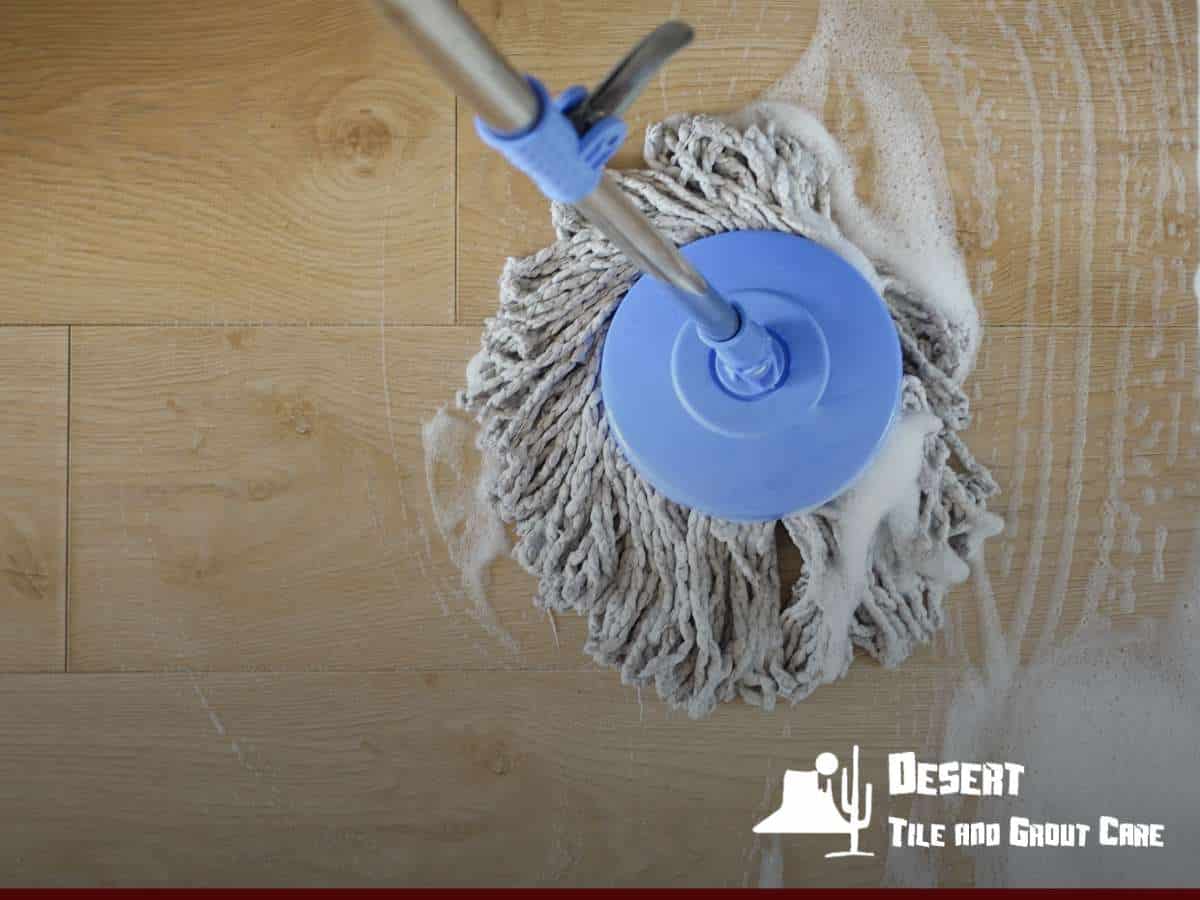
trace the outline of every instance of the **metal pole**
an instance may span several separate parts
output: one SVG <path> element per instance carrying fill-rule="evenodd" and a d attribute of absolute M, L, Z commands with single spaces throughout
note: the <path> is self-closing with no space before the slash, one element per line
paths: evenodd
<path fill-rule="evenodd" d="M 409 33 L 420 52 L 456 93 L 468 101 L 488 125 L 498 132 L 516 132 L 532 126 L 539 112 L 537 97 L 527 83 L 452 0 L 378 0 L 389 16 Z M 734 336 L 741 325 L 736 311 L 629 200 L 607 173 L 595 191 L 575 207 L 619 247 L 639 269 L 671 286 L 705 335 L 721 342 Z"/>

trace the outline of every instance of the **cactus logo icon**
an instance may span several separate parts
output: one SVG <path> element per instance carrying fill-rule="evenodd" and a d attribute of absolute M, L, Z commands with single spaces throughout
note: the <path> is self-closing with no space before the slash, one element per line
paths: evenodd
<path fill-rule="evenodd" d="M 856 744 L 852 752 L 853 773 L 848 780 L 847 768 L 841 768 L 840 789 L 837 804 L 834 799 L 833 776 L 840 766 L 837 757 L 829 752 L 823 752 L 816 757 L 814 770 L 787 770 L 784 775 L 782 803 L 781 807 L 753 828 L 754 833 L 781 834 L 847 834 L 850 839 L 850 850 L 826 853 L 826 857 L 871 856 L 875 854 L 859 850 L 859 833 L 869 825 L 872 812 L 873 786 L 866 782 L 865 803 L 861 808 L 858 770 L 859 748 Z"/>

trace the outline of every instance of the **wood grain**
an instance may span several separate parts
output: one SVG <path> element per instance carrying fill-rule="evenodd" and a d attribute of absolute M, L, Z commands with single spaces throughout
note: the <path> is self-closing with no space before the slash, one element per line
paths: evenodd
<path fill-rule="evenodd" d="M 453 100 L 366 3 L 319 0 L 270 0 L 249 4 L 228 0 L 195 6 L 138 0 L 111 4 L 14 0 L 5 4 L 6 35 L 0 49 L 0 162 L 7 186 L 0 200 L 0 238 L 7 252 L 0 274 L 0 322 L 74 323 L 251 322 L 453 322 Z"/>
<path fill-rule="evenodd" d="M 1195 301 L 1184 274 L 1195 269 L 1198 247 L 1194 127 L 1196 6 L 1174 1 L 1154 10 L 1120 2 L 1057 5 L 1070 32 L 1060 34 L 1050 14 L 1028 19 L 1025 4 L 999 1 L 991 11 L 951 0 L 930 3 L 932 25 L 911 26 L 904 38 L 908 60 L 936 120 L 956 209 L 958 236 L 976 298 L 990 324 L 1122 324 L 1110 301 L 1131 268 L 1148 268 L 1156 257 L 1166 262 L 1166 281 L 1157 294 L 1144 284 L 1136 302 L 1139 319 L 1164 324 L 1195 323 Z M 733 111 L 754 100 L 790 70 L 812 41 L 818 3 L 801 0 L 754 5 L 681 2 L 620 3 L 597 7 L 566 2 L 527 3 L 520 0 L 472 0 L 465 4 L 499 45 L 556 90 L 577 82 L 594 84 L 625 51 L 633 39 L 669 17 L 693 22 L 698 37 L 645 92 L 629 119 L 631 137 L 617 158 L 618 165 L 638 165 L 644 127 L 670 113 Z M 552 239 L 546 202 L 529 182 L 481 144 L 470 124 L 470 110 L 459 106 L 459 180 L 458 272 L 459 322 L 480 321 L 495 309 L 500 260 L 537 251 Z M 875 151 L 862 102 L 834 80 L 821 113 L 827 126 L 851 152 L 859 170 L 858 192 L 869 199 L 875 189 Z M 1014 39 L 1028 62 L 1031 80 L 1026 87 Z M 1094 156 L 1094 178 L 1083 166 Z"/>
<path fill-rule="evenodd" d="M 0 328 L 0 612 L 0 671 L 61 671 L 65 661 L 67 414 L 67 330 L 63 328 L 16 329 Z"/>

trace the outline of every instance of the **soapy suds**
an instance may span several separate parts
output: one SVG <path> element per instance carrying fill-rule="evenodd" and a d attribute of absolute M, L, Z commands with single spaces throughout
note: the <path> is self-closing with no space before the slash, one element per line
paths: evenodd
<path fill-rule="evenodd" d="M 957 230 L 954 202 L 947 175 L 941 138 L 931 104 L 912 68 L 902 41 L 907 17 L 919 8 L 908 4 L 887 5 L 853 0 L 843 3 L 822 3 L 814 36 L 799 63 L 767 91 L 762 107 L 804 142 L 820 149 L 831 170 L 831 193 L 839 223 L 852 244 L 872 260 L 902 275 L 966 331 L 971 341 L 963 360 L 962 377 L 972 367 L 980 336 L 979 317 L 956 236 Z M 817 142 L 813 126 L 789 111 L 788 104 L 809 110 L 815 120 L 823 119 L 831 77 L 845 75 L 858 93 L 875 153 L 869 208 L 856 198 L 854 169 L 842 148 L 832 144 L 827 136 Z"/>
<path fill-rule="evenodd" d="M 443 407 L 422 428 L 426 480 L 435 520 L 451 559 L 460 572 L 464 589 L 472 603 L 471 613 L 488 634 L 515 653 L 520 649 L 517 641 L 501 623 L 487 596 L 488 569 L 492 562 L 509 554 L 510 544 L 504 525 L 490 504 L 489 493 L 495 477 L 484 454 L 479 474 L 473 478 L 467 467 L 467 448 L 473 441 L 474 429 L 469 422 L 450 413 Z"/>
<path fill-rule="evenodd" d="M 850 622 L 866 580 L 868 552 L 886 520 L 890 538 L 899 552 L 917 555 L 919 490 L 917 482 L 927 437 L 941 431 L 941 420 L 929 413 L 908 414 L 893 427 L 878 458 L 844 498 L 838 523 L 841 554 L 826 577 L 824 594 L 829 598 L 824 607 L 828 632 L 825 668 L 827 672 L 840 671 L 850 637 Z M 924 561 L 936 577 L 955 583 L 965 580 L 968 574 L 966 564 L 958 557 L 949 555 Z"/>
<path fill-rule="evenodd" d="M 1029 123 L 1031 135 L 1030 175 L 1031 179 L 1029 252 L 1024 299 L 1024 321 L 1033 321 L 1036 310 L 1041 240 L 1044 169 L 1042 122 L 1040 103 L 1029 58 L 1016 30 L 1005 21 L 996 10 L 994 2 L 989 2 L 988 7 L 1012 51 L 1020 72 L 1022 84 L 1029 106 Z M 1009 496 L 1001 570 L 1004 577 L 1009 577 L 1019 530 L 1021 504 L 1023 500 L 1027 458 L 1029 447 L 1029 435 L 1026 425 L 1029 412 L 1034 366 L 1035 339 L 1032 329 L 1025 329 L 1022 340 L 1020 371 L 1018 382 L 1017 440 L 1012 482 L 1008 487 Z"/>
<path fill-rule="evenodd" d="M 1112 560 L 1121 490 L 1125 480 L 1124 458 L 1125 454 L 1126 424 L 1129 412 L 1128 373 L 1131 365 L 1132 347 L 1132 325 L 1127 325 L 1122 330 L 1117 352 L 1115 402 L 1109 439 L 1109 452 L 1107 494 L 1102 509 L 1102 525 L 1097 547 L 1097 557 L 1090 573 L 1087 585 L 1087 595 L 1094 597 L 1102 596 L 1107 588 L 1107 582 L 1113 571 Z"/>
<path fill-rule="evenodd" d="M 973 728 L 947 735 L 943 758 L 995 758 L 1027 761 L 1029 783 L 1038 785 L 1008 809 L 989 807 L 987 816 L 1002 820 L 1010 813 L 1047 821 L 1095 821 L 1101 813 L 1130 820 L 1164 822 L 1171 837 L 1165 852 L 1116 854 L 1097 847 L 1036 853 L 981 851 L 976 856 L 977 885 L 1095 885 L 1116 886 L 1183 884 L 1194 880 L 1194 847 L 1200 824 L 1191 793 L 1177 789 L 1192 780 L 1196 746 L 1200 746 L 1200 715 L 1193 700 L 1200 681 L 1195 648 L 1198 637 L 1194 588 L 1165 621 L 1145 620 L 1135 627 L 1116 629 L 1099 620 L 1079 626 L 1072 637 L 1022 669 L 1013 656 L 1005 660 L 1005 671 L 977 673 L 974 697 L 961 692 L 948 718 L 959 723 L 973 718 Z"/>
<path fill-rule="evenodd" d="M 1072 565 L 1083 485 L 1084 452 L 1086 444 L 1091 371 L 1093 255 L 1097 174 L 1094 111 L 1088 70 L 1070 25 L 1057 5 L 1049 4 L 1049 10 L 1059 35 L 1065 43 L 1078 94 L 1078 119 L 1082 154 L 1076 165 L 1079 179 L 1080 212 L 1080 234 L 1078 276 L 1079 324 L 1074 352 L 1075 366 L 1075 402 L 1067 485 L 1068 505 L 1063 528 L 1063 537 L 1051 596 L 1050 623 L 1043 635 L 1045 641 L 1053 641 L 1054 629 L 1063 613 Z"/>
<path fill-rule="evenodd" d="M 1159 525 L 1155 530 L 1154 552 L 1152 568 L 1152 577 L 1156 583 L 1162 583 L 1166 580 L 1164 555 L 1169 532 L 1165 526 Z"/>
<path fill-rule="evenodd" d="M 1037 821 L 1096 823 L 1100 815 L 1164 824 L 1169 837 L 1166 848 L 1152 852 L 1115 851 L 1092 842 L 1086 848 L 1027 850 L 1003 847 L 966 851 L 975 858 L 975 886 L 1163 886 L 1195 883 L 1194 847 L 1200 835 L 1200 819 L 1191 792 L 1179 789 L 1194 780 L 1195 748 L 1200 745 L 1200 708 L 1195 704 L 1200 675 L 1200 532 L 1193 548 L 1192 575 L 1169 617 L 1117 627 L 1098 617 L 1082 620 L 1059 646 L 1052 646 L 1046 627 L 1039 645 L 1050 647 L 1024 665 L 1020 654 L 1024 637 L 1015 621 L 1006 638 L 988 583 L 983 556 L 973 563 L 980 600 L 981 662 L 966 666 L 946 713 L 942 745 L 930 753 L 940 759 L 1006 759 L 1025 763 L 1027 788 L 1019 798 L 993 799 L 977 810 L 962 809 L 960 804 L 916 803 L 911 818 L 1005 821 L 1013 814 Z M 937 885 L 939 856 L 908 850 L 891 850 L 887 862 L 889 883 L 911 886 Z M 1167 531 L 1156 529 L 1155 580 L 1159 582 Z M 1131 590 L 1132 572 L 1123 572 L 1121 590 Z"/>
<path fill-rule="evenodd" d="M 939 28 L 932 10 L 926 6 L 912 6 L 909 27 L 914 35 L 926 42 L 930 60 L 939 69 L 939 83 L 953 91 L 960 118 L 970 122 L 974 135 L 975 150 L 973 164 L 972 199 L 977 207 L 974 230 L 980 249 L 989 249 L 999 237 L 997 214 L 999 191 L 992 153 L 999 148 L 999 137 L 994 135 L 989 122 L 993 101 L 982 97 L 981 88 L 969 86 L 968 74 L 972 69 L 963 49 L 955 45 Z M 977 293 L 980 300 L 991 291 L 990 280 L 985 276 L 977 280 Z M 980 264 L 986 273 L 995 268 L 995 260 L 985 258 Z"/>

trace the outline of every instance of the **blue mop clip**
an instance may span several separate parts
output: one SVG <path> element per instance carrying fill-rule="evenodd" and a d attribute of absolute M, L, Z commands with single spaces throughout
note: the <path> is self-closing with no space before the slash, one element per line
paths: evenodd
<path fill-rule="evenodd" d="M 494 131 L 477 116 L 474 121 L 477 133 L 484 142 L 502 154 L 514 166 L 528 175 L 547 198 L 572 205 L 592 193 L 600 182 L 604 167 L 625 140 L 628 126 L 616 116 L 604 116 L 592 124 L 581 135 L 567 115 L 589 97 L 586 88 L 577 85 L 569 88 L 552 101 L 543 83 L 527 74 L 526 79 L 539 100 L 539 113 L 533 124 L 519 132 L 506 133 Z"/>

